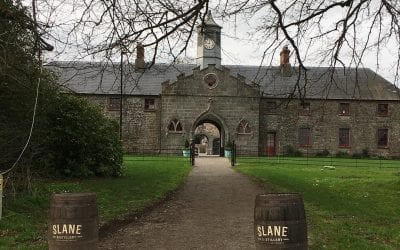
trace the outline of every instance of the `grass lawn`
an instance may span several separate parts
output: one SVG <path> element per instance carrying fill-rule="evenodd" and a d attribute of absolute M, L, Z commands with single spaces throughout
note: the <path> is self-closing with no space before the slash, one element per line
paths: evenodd
<path fill-rule="evenodd" d="M 309 160 L 307 165 L 296 165 L 293 160 L 288 158 L 288 162 L 276 162 L 261 158 L 239 158 L 237 168 L 241 172 L 263 182 L 271 191 L 288 192 L 300 192 L 303 196 L 307 218 L 310 249 L 400 249 L 400 161 L 396 167 L 382 168 L 369 162 L 367 167 L 344 167 L 336 166 L 333 171 L 322 167 L 328 164 L 322 159 L 315 158 Z"/>
<path fill-rule="evenodd" d="M 114 178 L 70 181 L 66 182 L 62 181 L 46 183 L 34 183 L 34 191 L 32 195 L 21 195 L 11 200 L 4 198 L 3 217 L 0 221 L 0 249 L 47 249 L 47 221 L 49 214 L 49 198 L 52 193 L 67 192 L 96 192 L 100 221 L 101 225 L 113 219 L 122 217 L 128 214 L 142 209 L 156 201 L 164 198 L 168 192 L 175 190 L 184 183 L 187 175 L 191 169 L 188 158 L 170 157 L 142 157 L 126 156 L 124 159 L 124 166 L 123 177 L 119 178 Z"/>

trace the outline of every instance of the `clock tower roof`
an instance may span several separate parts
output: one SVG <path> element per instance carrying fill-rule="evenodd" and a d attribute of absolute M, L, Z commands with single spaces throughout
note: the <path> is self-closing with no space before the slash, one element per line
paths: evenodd
<path fill-rule="evenodd" d="M 221 63 L 221 31 L 222 27 L 217 24 L 214 20 L 211 14 L 211 11 L 209 11 L 206 16 L 202 25 L 198 26 L 197 35 L 198 33 L 197 52 L 197 63 L 202 69 L 207 67 L 211 64 L 215 65 L 216 67 L 220 67 Z"/>
<path fill-rule="evenodd" d="M 205 18 L 204 23 L 205 26 L 213 26 L 217 27 L 222 28 L 221 26 L 216 23 L 212 16 L 211 11 L 212 10 L 209 10 Z"/>

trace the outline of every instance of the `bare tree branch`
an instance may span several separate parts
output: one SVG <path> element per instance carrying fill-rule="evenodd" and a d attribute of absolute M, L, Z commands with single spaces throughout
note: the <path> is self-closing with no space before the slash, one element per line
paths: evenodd
<path fill-rule="evenodd" d="M 118 61 L 120 49 L 133 53 L 138 42 L 143 44 L 151 61 L 149 66 L 153 65 L 159 57 L 167 55 L 165 60 L 175 62 L 190 46 L 195 28 L 203 23 L 208 9 L 212 9 L 215 15 L 228 22 L 235 20 L 247 23 L 251 27 L 246 33 L 253 41 L 261 46 L 260 50 L 265 52 L 260 57 L 260 65 L 271 65 L 274 57 L 280 51 L 276 49 L 283 44 L 290 44 L 295 58 L 294 64 L 299 66 L 297 78 L 307 79 L 307 65 L 321 64 L 335 69 L 336 66 L 362 68 L 367 57 L 375 57 L 377 70 L 381 69 L 385 50 L 395 50 L 394 54 L 400 54 L 400 2 L 393 0 L 295 0 L 278 1 L 274 0 L 222 0 L 213 2 L 206 0 L 198 0 L 187 2 L 175 0 L 110 0 L 70 0 L 38 0 L 39 28 L 41 35 L 55 45 L 58 55 L 74 49 L 75 58 L 79 60 L 94 58 L 106 62 Z M 393 60 L 393 75 L 398 83 L 400 66 L 398 55 Z M 296 85 L 296 92 L 301 97 L 305 96 L 305 86 Z"/>

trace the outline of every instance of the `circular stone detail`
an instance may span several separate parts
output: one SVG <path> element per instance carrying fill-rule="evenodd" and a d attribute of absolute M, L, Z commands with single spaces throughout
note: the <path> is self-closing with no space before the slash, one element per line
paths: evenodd
<path fill-rule="evenodd" d="M 216 75 L 217 74 L 211 73 L 210 73 L 204 76 L 204 82 L 207 84 L 208 88 L 212 89 L 216 87 L 218 83 L 218 79 Z"/>

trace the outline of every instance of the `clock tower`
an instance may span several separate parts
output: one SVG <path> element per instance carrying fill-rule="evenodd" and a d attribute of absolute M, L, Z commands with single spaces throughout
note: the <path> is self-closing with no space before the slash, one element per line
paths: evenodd
<path fill-rule="evenodd" d="M 221 27 L 214 20 L 211 14 L 211 11 L 209 11 L 206 16 L 206 18 L 203 25 L 198 26 L 198 31 L 197 54 L 197 63 L 201 69 L 208 67 L 209 64 L 215 64 L 217 68 L 221 66 Z"/>

